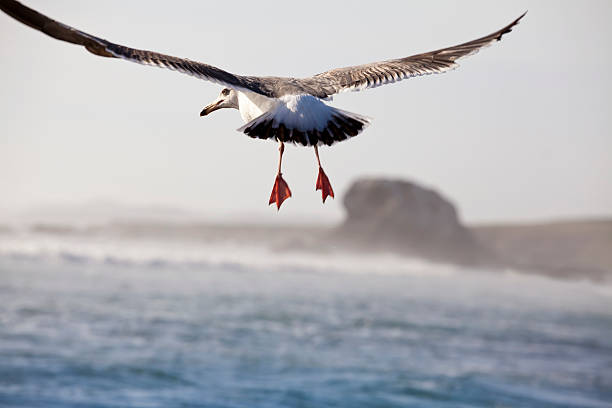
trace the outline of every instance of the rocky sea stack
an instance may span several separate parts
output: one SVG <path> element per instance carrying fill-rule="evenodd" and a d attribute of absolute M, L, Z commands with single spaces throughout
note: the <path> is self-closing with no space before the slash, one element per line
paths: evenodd
<path fill-rule="evenodd" d="M 461 223 L 455 206 L 447 199 L 435 191 L 404 180 L 397 180 L 368 178 L 356 181 L 345 195 L 343 202 L 348 216 L 337 232 L 343 239 L 355 245 L 375 250 L 390 250 L 422 256 L 429 258 L 471 264 L 489 260 L 491 256 L 476 240 L 470 230 Z"/>

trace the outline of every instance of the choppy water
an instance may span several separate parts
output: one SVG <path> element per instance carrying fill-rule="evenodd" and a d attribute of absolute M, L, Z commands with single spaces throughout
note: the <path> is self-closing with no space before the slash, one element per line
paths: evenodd
<path fill-rule="evenodd" d="M 239 246 L 232 249 L 239 262 L 216 259 L 179 261 L 178 256 L 131 258 L 103 255 L 94 257 L 82 247 L 76 252 L 17 251 L 5 242 L 0 248 L 0 406 L 5 407 L 538 407 L 612 407 L 612 289 L 591 283 L 565 282 L 501 272 L 479 273 L 442 266 L 372 257 L 328 257 L 312 254 L 282 255 L 282 263 L 266 262 L 275 258 L 273 252 L 257 252 L 257 256 L 241 258 Z"/>

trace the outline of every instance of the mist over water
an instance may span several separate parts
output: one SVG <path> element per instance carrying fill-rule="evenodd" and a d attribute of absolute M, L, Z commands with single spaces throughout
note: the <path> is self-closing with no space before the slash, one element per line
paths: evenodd
<path fill-rule="evenodd" d="M 153 236 L 110 239 L 106 234 L 85 235 L 18 232 L 0 235 L 0 405 L 10 407 L 152 407 L 185 406 L 195 407 L 454 406 L 608 407 L 612 396 L 612 288 L 591 283 L 556 281 L 504 271 L 475 271 L 382 255 L 299 252 L 235 242 L 202 242 L 195 240 L 162 240 Z"/>

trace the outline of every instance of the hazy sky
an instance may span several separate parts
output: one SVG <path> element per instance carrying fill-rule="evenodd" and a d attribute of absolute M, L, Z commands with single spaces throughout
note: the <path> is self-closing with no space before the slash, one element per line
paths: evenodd
<path fill-rule="evenodd" d="M 25 0 L 26 4 L 72 26 L 118 43 L 202 61 L 242 75 L 306 76 L 336 67 L 406 56 L 471 40 L 500 28 L 528 9 L 528 16 L 501 42 L 461 61 L 461 68 L 446 74 L 412 79 L 366 91 L 335 96 L 333 106 L 374 117 L 373 125 L 353 140 L 321 149 L 322 161 L 338 197 L 322 206 L 320 192 L 314 192 L 317 170 L 312 149 L 290 146 L 285 152 L 284 175 L 294 193 L 278 214 L 267 203 L 276 172 L 278 151 L 275 142 L 254 140 L 234 130 L 243 124 L 237 110 L 223 110 L 201 119 L 198 112 L 219 94 L 220 86 L 173 72 L 91 55 L 79 47 L 52 39 L 0 14 L 0 211 L 6 214 L 40 205 L 74 203 L 101 199 L 136 205 L 162 204 L 187 208 L 211 217 L 230 214 L 284 222 L 339 220 L 343 214 L 341 200 L 352 180 L 362 176 L 390 176 L 411 179 L 433 187 L 452 198 L 468 222 L 612 215 L 612 121 L 610 68 L 612 64 L 612 2 L 508 1 L 402 1 L 393 5 L 334 1 L 283 2 L 227 1 L 133 1 Z"/>

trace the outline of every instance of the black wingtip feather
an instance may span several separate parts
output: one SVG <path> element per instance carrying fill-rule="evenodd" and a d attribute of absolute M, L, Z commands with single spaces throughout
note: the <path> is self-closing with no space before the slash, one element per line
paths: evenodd
<path fill-rule="evenodd" d="M 506 34 L 511 32 L 514 27 L 520 22 L 523 17 L 527 14 L 528 10 L 527 10 L 506 27 L 499 31 L 499 35 L 496 38 L 497 41 L 501 41 L 502 37 Z"/>

